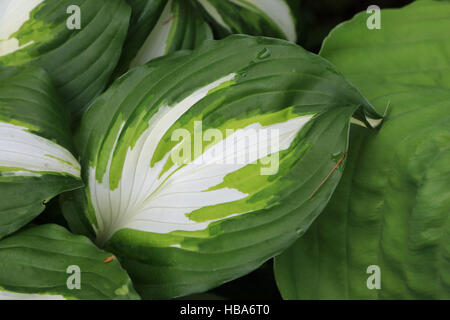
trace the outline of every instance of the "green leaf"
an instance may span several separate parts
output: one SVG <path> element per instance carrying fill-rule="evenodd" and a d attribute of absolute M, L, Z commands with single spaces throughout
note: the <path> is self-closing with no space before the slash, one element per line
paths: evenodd
<path fill-rule="evenodd" d="M 389 104 L 391 112 L 385 120 L 382 129 L 377 134 L 363 130 L 352 130 L 349 158 L 342 180 L 326 209 L 303 237 L 281 256 L 276 258 L 275 273 L 279 288 L 284 299 L 450 299 L 450 73 L 450 34 L 444 30 L 450 30 L 450 2 L 419 1 L 401 9 L 381 11 L 381 30 L 370 30 L 365 27 L 367 13 L 361 13 L 334 29 L 324 43 L 321 55 L 334 63 L 344 74 L 375 106 L 381 113 Z M 375 273 L 369 267 L 374 265 L 380 268 L 380 289 L 372 289 Z"/>
<path fill-rule="evenodd" d="M 131 67 L 141 65 L 151 60 L 178 50 L 193 49 L 199 46 L 202 42 L 213 38 L 212 32 L 209 26 L 203 19 L 199 13 L 195 3 L 190 0 L 176 0 L 154 1 L 130 0 L 133 11 L 130 28 L 124 50 L 119 67 L 118 74 L 123 73 Z"/>
<path fill-rule="evenodd" d="M 130 63 L 134 58 L 150 33 L 155 27 L 168 1 L 169 0 L 127 0 L 127 3 L 132 7 L 131 16 L 127 35 L 121 57 L 113 77 L 114 79 L 126 72 L 129 68 Z"/>
<path fill-rule="evenodd" d="M 82 186 L 80 175 L 80 165 L 71 152 L 72 147 L 68 112 L 59 101 L 47 73 L 39 68 L 25 68 L 10 67 L 0 69 L 0 238 L 17 230 L 35 217 L 45 209 L 44 203 L 62 192 L 75 189 Z"/>
<path fill-rule="evenodd" d="M 206 15 L 216 28 L 217 33 L 222 36 L 237 33 L 275 37 L 289 40 L 295 43 L 297 39 L 296 28 L 296 22 L 289 5 L 286 0 L 196 0 L 202 6 Z"/>
<path fill-rule="evenodd" d="M 0 241 L 0 300 L 42 300 L 83 299 L 89 300 L 96 299 L 114 299 L 118 300 L 139 299 L 139 297 L 133 288 L 130 278 L 117 260 L 109 253 L 98 249 L 90 240 L 83 236 L 75 236 L 62 227 L 57 225 L 48 224 L 29 228 Z"/>
<path fill-rule="evenodd" d="M 123 0 L 98 0 L 94 1 L 74 0 L 8 0 L 6 5 L 1 8 L 5 12 L 0 12 L 3 17 L 0 23 L 0 66 L 15 66 L 31 63 L 41 66 L 48 71 L 64 102 L 69 108 L 74 116 L 78 118 L 94 97 L 103 91 L 113 70 L 120 56 L 122 45 L 126 35 L 131 10 Z M 73 16 L 77 12 L 68 11 L 69 6 L 79 6 L 80 12 L 80 29 L 69 29 L 67 23 L 75 21 Z"/>
<path fill-rule="evenodd" d="M 350 119 L 353 114 L 364 121 L 377 117 L 370 105 L 327 61 L 287 41 L 260 37 L 232 36 L 224 40 L 206 42 L 193 52 L 183 51 L 164 57 L 132 70 L 117 80 L 103 95 L 98 98 L 84 116 L 77 140 L 82 159 L 83 175 L 88 187 L 74 196 L 75 204 L 64 204 L 69 223 L 74 222 L 76 231 L 82 233 L 87 221 L 95 232 L 96 241 L 116 254 L 132 277 L 139 292 L 146 298 L 174 297 L 203 291 L 248 273 L 285 248 L 307 228 L 313 218 L 322 210 L 340 178 L 343 155 L 346 151 Z M 80 206 L 84 208 L 85 218 L 70 218 Z"/>

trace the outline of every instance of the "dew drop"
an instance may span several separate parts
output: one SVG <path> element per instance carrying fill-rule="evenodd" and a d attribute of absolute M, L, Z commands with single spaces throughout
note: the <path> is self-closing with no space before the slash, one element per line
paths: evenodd
<path fill-rule="evenodd" d="M 260 51 L 257 55 L 257 58 L 261 60 L 264 59 L 265 59 L 271 56 L 271 52 L 268 48 L 264 48 L 264 49 Z"/>

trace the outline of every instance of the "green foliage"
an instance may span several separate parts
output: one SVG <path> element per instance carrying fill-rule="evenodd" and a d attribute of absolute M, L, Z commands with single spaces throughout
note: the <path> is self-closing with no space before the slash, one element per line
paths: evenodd
<path fill-rule="evenodd" d="M 79 118 L 92 100 L 104 89 L 121 53 L 121 48 L 126 34 L 130 13 L 130 7 L 122 0 L 98 0 L 94 1 L 72 0 L 45 0 L 30 12 L 28 18 L 10 38 L 14 38 L 18 40 L 21 49 L 5 54 L 0 51 L 0 65 L 14 66 L 32 63 L 43 67 L 50 75 L 64 103 L 70 110 L 75 119 Z M 67 8 L 72 5 L 77 5 L 80 9 L 80 29 L 68 29 L 67 24 Z M 13 19 L 17 19 L 20 15 L 16 12 L 6 12 L 6 17 L 1 22 L 2 27 L 6 29 Z M 15 7 L 15 11 L 22 8 Z"/>
<path fill-rule="evenodd" d="M 51 224 L 31 227 L 0 242 L 0 300 L 7 299 L 61 299 L 113 299 L 118 300 L 139 299 L 126 272 L 122 269 L 117 259 L 113 259 L 111 254 L 99 249 L 84 236 L 75 236 L 62 227 Z M 79 288 L 72 287 L 79 284 Z M 70 278 L 71 274 L 74 278 Z"/>
<path fill-rule="evenodd" d="M 167 56 L 132 70 L 115 82 L 112 87 L 96 100 L 83 119 L 77 141 L 82 161 L 85 190 L 76 192 L 72 198 L 77 202 L 64 201 L 66 216 L 78 232 L 82 232 L 88 220 L 96 234 L 96 241 L 116 254 L 130 273 L 139 292 L 146 298 L 166 298 L 204 291 L 249 272 L 282 250 L 304 231 L 328 200 L 341 175 L 341 170 L 334 171 L 337 161 L 346 152 L 350 118 L 354 115 L 364 121 L 377 116 L 365 99 L 324 60 L 287 41 L 241 35 L 206 43 L 191 53 L 185 52 Z M 269 153 L 279 157 L 279 166 L 273 175 L 261 175 L 261 163 L 252 164 L 253 160 L 244 163 L 220 164 L 215 161 L 195 163 L 196 155 L 181 165 L 171 160 L 180 142 L 172 139 L 174 133 L 182 129 L 195 136 L 193 125 L 202 120 L 201 134 L 216 128 L 223 136 L 199 150 L 205 156 L 232 140 L 225 130 L 276 129 L 281 131 L 280 148 Z M 235 152 L 247 154 L 252 149 L 238 146 L 238 151 L 225 151 L 230 158 Z M 84 218 L 74 218 L 73 214 L 85 214 Z M 314 91 L 309 85 L 314 81 Z"/>
<path fill-rule="evenodd" d="M 401 9 L 384 9 L 381 13 L 381 29 L 369 29 L 366 1 L 254 0 L 0 0 L 0 299 L 141 299 L 185 297 L 192 299 L 259 298 L 310 299 L 450 299 L 450 123 L 450 0 L 419 0 Z M 380 0 L 379 7 L 399 6 L 412 1 Z M 296 42 L 315 53 L 322 44 L 319 57 L 298 46 Z M 335 28 L 322 43 L 324 35 Z"/>
<path fill-rule="evenodd" d="M 68 113 L 57 97 L 48 75 L 45 71 L 39 68 L 24 68 L 10 67 L 0 69 L 0 222 L 0 238 L 17 230 L 29 222 L 45 209 L 44 204 L 60 193 L 81 187 L 80 166 L 69 150 L 73 149 L 71 136 L 69 128 L 70 124 Z"/>
<path fill-rule="evenodd" d="M 363 28 L 367 16 L 362 13 L 333 30 L 324 43 L 320 54 L 331 61 L 382 113 L 388 105 L 390 111 L 379 133 L 352 129 L 349 158 L 343 178 L 328 206 L 304 237 L 276 260 L 275 271 L 279 287 L 285 299 L 448 299 L 450 295 L 450 148 L 450 77 L 447 71 L 450 67 L 450 35 L 442 30 L 450 30 L 450 2 L 420 1 L 401 9 L 382 11 L 382 29 L 373 31 Z M 365 272 L 370 265 L 379 265 L 381 272 L 381 290 L 369 290 L 366 284 L 369 275 Z"/>

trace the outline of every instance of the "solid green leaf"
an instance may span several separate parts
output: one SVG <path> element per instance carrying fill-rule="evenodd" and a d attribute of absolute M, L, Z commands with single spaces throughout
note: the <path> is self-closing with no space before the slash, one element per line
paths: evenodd
<path fill-rule="evenodd" d="M 31 63 L 41 66 L 49 72 L 54 83 L 63 100 L 74 116 L 78 118 L 94 97 L 103 91 L 120 56 L 121 50 L 126 34 L 131 10 L 124 0 L 97 0 L 93 1 L 77 0 L 7 0 L 5 5 L 1 6 L 0 37 L 0 66 L 15 66 Z M 79 29 L 76 28 L 76 13 L 79 13 Z M 78 6 L 79 11 L 73 7 Z"/>
<path fill-rule="evenodd" d="M 116 254 L 135 282 L 137 290 L 146 298 L 174 297 L 203 291 L 248 273 L 285 248 L 307 228 L 311 221 L 325 206 L 341 175 L 341 164 L 347 148 L 349 125 L 352 115 L 367 123 L 381 121 L 370 105 L 327 61 L 287 41 L 260 37 L 233 36 L 224 40 L 205 42 L 198 50 L 173 54 L 134 69 L 120 78 L 103 95 L 98 98 L 84 116 L 77 140 L 82 160 L 82 175 L 88 187 L 73 197 L 76 203 L 62 205 L 70 211 L 66 216 L 76 232 L 84 232 L 86 224 L 95 232 L 96 242 Z M 86 214 L 83 218 L 68 217 L 79 212 L 80 205 Z"/>
<path fill-rule="evenodd" d="M 75 236 L 62 227 L 57 225 L 49 224 L 45 225 L 32 227 L 8 237 L 0 241 L 0 300 L 69 300 L 78 299 L 91 300 L 96 299 L 107 300 L 111 299 L 120 300 L 139 299 L 126 272 L 115 257 L 111 254 L 97 248 L 90 240 L 83 236 Z"/>
<path fill-rule="evenodd" d="M 68 111 L 59 100 L 47 73 L 42 69 L 33 67 L 27 68 L 8 67 L 0 70 L 0 238 L 15 231 L 30 221 L 44 210 L 46 202 L 60 193 L 78 188 L 82 186 L 80 175 L 80 165 L 71 152 L 72 148 L 72 141 Z"/>
<path fill-rule="evenodd" d="M 369 99 L 380 113 L 389 105 L 390 112 L 378 133 L 352 129 L 349 158 L 343 177 L 328 206 L 303 237 L 281 256 L 276 258 L 275 273 L 279 288 L 284 299 L 450 299 L 450 73 L 450 2 L 446 1 L 418 1 L 404 8 L 381 10 L 381 29 L 369 30 L 366 26 L 367 13 L 361 13 L 334 29 L 324 43 L 320 54 L 331 61 Z M 376 276 L 381 282 L 377 288 Z"/>

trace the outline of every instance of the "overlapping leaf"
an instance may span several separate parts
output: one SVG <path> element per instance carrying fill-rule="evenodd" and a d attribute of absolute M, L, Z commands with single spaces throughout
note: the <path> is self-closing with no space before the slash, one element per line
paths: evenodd
<path fill-rule="evenodd" d="M 212 32 L 207 22 L 211 23 L 219 37 L 228 35 L 232 33 L 243 33 L 247 34 L 277 37 L 295 42 L 297 37 L 295 20 L 292 15 L 291 8 L 284 0 L 242 1 L 180 0 L 127 0 L 132 8 L 132 15 L 128 34 L 124 50 L 116 75 L 121 75 L 131 67 L 143 64 L 153 59 L 178 50 L 197 48 L 203 41 L 212 39 Z"/>
<path fill-rule="evenodd" d="M 173 297 L 203 291 L 249 272 L 286 247 L 303 232 L 324 207 L 340 177 L 342 160 L 346 151 L 350 118 L 354 115 L 367 124 L 381 121 L 366 100 L 326 61 L 287 41 L 234 35 L 224 40 L 204 43 L 198 50 L 170 55 L 134 69 L 122 77 L 103 95 L 97 99 L 85 115 L 77 140 L 83 161 L 83 177 L 87 184 L 87 190 L 78 192 L 64 203 L 65 214 L 74 231 L 95 234 L 96 241 L 116 254 L 132 277 L 138 290 L 146 297 Z M 263 137 L 240 145 L 251 132 L 265 133 Z M 269 139 L 275 143 L 266 144 L 272 131 L 280 134 Z M 86 217 L 73 217 L 84 210 Z M 182 161 L 175 160 L 181 155 Z"/>
<path fill-rule="evenodd" d="M 75 189 L 82 186 L 80 175 L 80 165 L 71 152 L 72 148 L 68 111 L 61 105 L 47 73 L 39 68 L 20 68 L 13 67 L 0 69 L 0 238 L 15 231 L 30 221 L 45 209 L 44 203 L 61 192 Z"/>
<path fill-rule="evenodd" d="M 134 67 L 145 63 L 153 59 L 178 50 L 193 49 L 199 46 L 203 41 L 212 39 L 212 32 L 209 26 L 200 14 L 195 2 L 184 0 L 153 0 L 149 1 L 145 0 L 128 0 L 133 10 L 130 26 L 122 57 L 119 66 L 117 73 L 120 74 L 126 72 L 130 67 Z"/>
<path fill-rule="evenodd" d="M 418 1 L 404 8 L 381 11 L 381 30 L 368 30 L 365 26 L 367 15 L 362 13 L 333 30 L 322 47 L 321 55 L 330 60 L 362 91 L 381 113 L 389 104 L 391 111 L 380 132 L 376 134 L 362 130 L 353 130 L 350 145 L 350 156 L 343 178 L 327 208 L 312 226 L 303 238 L 276 260 L 276 278 L 283 297 L 289 299 L 423 299 L 450 298 L 450 74 L 450 33 L 450 1 Z M 379 277 L 381 288 L 374 288 L 375 277 Z"/>
<path fill-rule="evenodd" d="M 49 73 L 64 102 L 70 109 L 75 117 L 79 117 L 91 100 L 103 90 L 120 56 L 122 46 L 127 30 L 130 14 L 130 7 L 123 0 L 98 0 L 94 1 L 76 0 L 8 0 L 2 7 L 0 26 L 0 66 L 15 66 L 27 63 L 34 63 L 46 69 Z M 80 29 L 71 29 L 67 26 L 69 21 L 73 23 L 71 15 L 80 13 Z M 79 12 L 70 10 L 78 5 Z"/>
<path fill-rule="evenodd" d="M 126 272 L 122 269 L 117 259 L 110 254 L 97 248 L 90 240 L 83 236 L 75 236 L 62 227 L 55 225 L 42 225 L 27 229 L 0 241 L 0 300 L 36 300 L 91 299 L 139 299 Z"/>
<path fill-rule="evenodd" d="M 289 40 L 295 43 L 297 39 L 295 18 L 293 16 L 288 2 L 284 0 L 196 0 L 200 3 L 209 19 L 216 28 L 217 32 L 222 35 L 227 35 L 233 33 L 238 33 L 254 35 L 261 35 L 275 37 Z"/>

